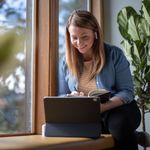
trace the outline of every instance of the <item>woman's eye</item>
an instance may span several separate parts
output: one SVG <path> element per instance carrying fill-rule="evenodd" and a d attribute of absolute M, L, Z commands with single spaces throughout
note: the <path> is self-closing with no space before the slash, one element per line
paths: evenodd
<path fill-rule="evenodd" d="M 73 41 L 78 39 L 75 37 L 71 37 L 71 38 Z"/>
<path fill-rule="evenodd" d="M 83 38 L 81 39 L 88 40 L 89 37 L 88 36 L 84 36 L 85 37 L 81 37 Z"/>

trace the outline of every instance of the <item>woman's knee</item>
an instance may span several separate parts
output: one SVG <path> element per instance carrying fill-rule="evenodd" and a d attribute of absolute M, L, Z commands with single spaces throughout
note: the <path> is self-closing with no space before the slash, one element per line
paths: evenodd
<path fill-rule="evenodd" d="M 137 127 L 137 125 L 134 121 L 134 119 L 130 119 L 132 118 L 128 115 L 130 114 L 124 113 L 126 112 L 120 109 L 119 113 L 118 111 L 115 111 L 111 112 L 107 118 L 107 125 L 109 132 L 115 136 L 122 138 L 127 137 L 131 134 L 133 134 L 133 133 Z"/>

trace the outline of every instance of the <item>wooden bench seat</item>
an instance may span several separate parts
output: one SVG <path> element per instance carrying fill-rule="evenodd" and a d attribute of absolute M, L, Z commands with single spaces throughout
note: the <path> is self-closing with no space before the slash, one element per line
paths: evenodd
<path fill-rule="evenodd" d="M 61 137 L 44 137 L 41 135 L 27 135 L 25 136 L 21 136 L 5 137 L 1 137 L 0 140 L 0 150 L 96 150 L 109 149 L 114 147 L 114 141 L 111 135 L 102 135 L 102 137 L 98 139 L 83 138 L 79 138 Z"/>

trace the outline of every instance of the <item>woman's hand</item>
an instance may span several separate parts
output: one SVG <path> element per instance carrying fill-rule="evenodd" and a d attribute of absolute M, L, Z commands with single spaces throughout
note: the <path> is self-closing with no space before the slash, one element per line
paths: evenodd
<path fill-rule="evenodd" d="M 124 104 L 123 100 L 120 99 L 122 98 L 116 97 L 112 97 L 108 102 L 101 104 L 100 105 L 100 112 L 102 113 L 114 108 L 118 107 Z"/>
<path fill-rule="evenodd" d="M 84 96 L 84 93 L 83 92 L 73 91 L 69 94 L 66 95 L 69 96 Z"/>

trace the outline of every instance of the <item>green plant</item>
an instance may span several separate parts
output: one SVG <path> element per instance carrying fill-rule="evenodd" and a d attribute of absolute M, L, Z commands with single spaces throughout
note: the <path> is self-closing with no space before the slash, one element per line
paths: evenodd
<path fill-rule="evenodd" d="M 135 93 L 135 98 L 137 101 L 142 113 L 142 127 L 144 132 L 146 130 L 145 123 L 145 113 L 150 112 L 150 8 L 150 0 L 143 0 L 142 3 L 141 8 L 137 14 L 136 10 L 133 7 L 129 6 L 122 8 L 119 12 L 117 18 L 118 27 L 123 39 L 121 43 L 123 46 L 123 48 L 127 57 L 131 63 L 131 69 L 133 77 Z"/>

